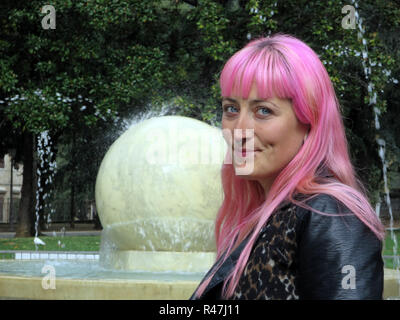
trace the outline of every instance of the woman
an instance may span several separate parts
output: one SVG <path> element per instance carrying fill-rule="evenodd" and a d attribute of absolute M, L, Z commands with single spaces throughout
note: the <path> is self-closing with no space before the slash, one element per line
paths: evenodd
<path fill-rule="evenodd" d="M 349 158 L 347 143 L 339 105 L 331 82 L 325 68 L 313 50 L 300 40 L 288 35 L 278 34 L 270 37 L 254 40 L 231 57 L 223 68 L 220 78 L 223 114 L 222 125 L 229 152 L 222 168 L 222 182 L 225 197 L 216 219 L 215 233 L 217 248 L 217 261 L 201 282 L 191 299 L 382 299 L 383 287 L 383 263 L 381 254 L 384 229 L 367 199 L 365 189 L 357 178 Z"/>

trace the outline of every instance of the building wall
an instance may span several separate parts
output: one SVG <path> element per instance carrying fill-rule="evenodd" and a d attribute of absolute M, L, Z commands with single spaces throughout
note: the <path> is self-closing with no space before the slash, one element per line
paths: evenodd
<path fill-rule="evenodd" d="M 11 184 L 10 186 L 11 178 L 11 159 L 9 155 L 6 155 L 2 158 L 0 158 L 0 223 L 6 223 L 10 221 L 10 194 Z M 18 171 L 14 168 L 12 172 L 13 176 L 13 209 L 21 197 L 21 192 L 23 176 L 23 166 L 19 165 Z M 17 214 L 16 212 L 13 212 L 13 216 Z"/>

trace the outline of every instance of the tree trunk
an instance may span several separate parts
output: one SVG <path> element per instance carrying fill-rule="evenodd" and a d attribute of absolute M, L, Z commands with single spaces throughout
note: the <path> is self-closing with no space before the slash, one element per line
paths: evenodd
<path fill-rule="evenodd" d="M 33 194 L 34 196 L 33 173 L 33 153 L 34 151 L 33 134 L 26 131 L 23 135 L 23 142 L 24 146 L 23 157 L 23 182 L 22 186 L 21 195 L 20 205 L 18 213 L 18 220 L 16 228 L 16 237 L 33 237 L 35 232 L 34 227 L 34 201 Z"/>
<path fill-rule="evenodd" d="M 73 228 L 75 227 L 74 223 L 75 213 L 75 184 L 76 178 L 75 180 L 76 156 L 75 152 L 76 140 L 75 132 L 73 129 L 72 134 L 72 157 L 71 161 L 72 165 L 71 176 L 71 184 L 70 205 L 70 227 Z"/>
<path fill-rule="evenodd" d="M 74 201 L 75 193 L 75 187 L 74 182 L 71 187 L 70 207 L 70 226 L 72 229 L 76 226 L 74 224 L 75 214 L 75 209 L 74 205 L 75 199 Z"/>

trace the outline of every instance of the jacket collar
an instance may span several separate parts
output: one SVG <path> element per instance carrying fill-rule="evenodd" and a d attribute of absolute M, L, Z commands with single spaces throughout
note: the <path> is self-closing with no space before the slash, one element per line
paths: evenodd
<path fill-rule="evenodd" d="M 251 235 L 250 233 L 238 246 L 227 258 L 216 272 L 207 287 L 203 293 L 204 296 L 208 292 L 213 288 L 223 281 L 236 265 L 237 262 L 242 251 L 248 242 Z M 292 203 L 288 201 L 284 201 L 277 207 L 276 211 L 280 210 L 284 210 L 288 208 Z M 219 262 L 223 257 L 221 257 L 214 265 L 204 278 L 206 278 L 214 269 Z M 260 229 L 263 230 L 264 228 Z"/>
<path fill-rule="evenodd" d="M 229 255 L 216 272 L 213 277 L 204 291 L 202 296 L 204 295 L 220 283 L 225 280 L 225 279 L 235 266 L 243 249 L 247 243 L 250 237 L 250 235 L 243 240 L 233 252 Z M 214 266 L 208 273 L 204 278 L 207 278 L 208 274 L 212 272 L 216 266 L 223 257 L 221 257 L 214 265 Z"/>

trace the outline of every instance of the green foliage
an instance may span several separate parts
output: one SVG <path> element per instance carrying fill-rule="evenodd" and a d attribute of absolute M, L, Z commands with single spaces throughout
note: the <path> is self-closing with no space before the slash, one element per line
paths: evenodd
<path fill-rule="evenodd" d="M 69 236 L 65 237 L 61 235 L 62 236 L 54 236 L 56 237 L 47 236 L 39 237 L 47 244 L 44 246 L 39 246 L 38 250 L 53 251 L 99 251 L 100 247 L 100 236 Z M 0 239 L 0 250 L 27 250 L 32 251 L 36 250 L 33 240 L 35 238 L 31 238 L 20 238 L 4 239 Z"/>
<path fill-rule="evenodd" d="M 192 19 L 196 19 L 196 24 L 200 32 L 203 49 L 206 55 L 210 56 L 213 60 L 222 62 L 234 53 L 235 41 L 234 39 L 226 39 L 228 36 L 228 26 L 230 21 L 227 16 L 227 11 L 222 5 L 215 1 L 209 0 L 200 0 L 198 6 L 189 17 Z"/>
<path fill-rule="evenodd" d="M 266 30 L 269 33 L 276 31 L 278 24 L 277 20 L 273 17 L 276 15 L 277 2 L 267 1 L 252 0 L 247 3 L 245 10 L 250 14 L 250 18 L 247 24 L 247 27 L 249 34 L 261 35 L 265 35 Z"/>
<path fill-rule="evenodd" d="M 101 130 L 114 130 L 119 124 L 118 119 L 131 116 L 149 105 L 158 110 L 167 103 L 173 113 L 196 118 L 219 127 L 221 114 L 218 77 L 226 60 L 251 39 L 279 32 L 291 34 L 305 41 L 319 54 L 332 80 L 341 106 L 352 158 L 361 179 L 366 183 L 374 200 L 382 188 L 382 166 L 377 152 L 376 135 L 385 139 L 389 172 L 399 170 L 400 151 L 399 125 L 395 117 L 400 110 L 398 85 L 394 80 L 400 80 L 400 6 L 396 0 L 360 0 L 358 11 L 363 20 L 366 43 L 358 38 L 358 29 L 344 29 L 341 24 L 344 16 L 342 8 L 347 2 L 330 0 L 326 1 L 291 0 L 284 1 L 258 0 L 243 1 L 239 0 L 220 1 L 214 0 L 185 1 L 179 0 L 148 1 L 82 0 L 55 0 L 51 3 L 57 11 L 56 30 L 41 29 L 42 1 L 2 1 L 0 9 L 0 99 L 7 102 L 0 105 L 0 114 L 5 120 L 0 125 L 2 135 L 9 134 L 0 144 L 0 151 L 18 141 L 18 136 L 24 129 L 37 134 L 45 130 L 60 138 L 67 151 L 72 144 L 71 130 L 77 132 L 77 145 L 92 146 L 99 141 L 88 137 L 101 135 Z M 375 105 L 369 105 L 370 100 L 375 98 L 368 90 L 368 83 L 364 73 L 364 66 L 371 68 L 370 78 L 377 93 Z M 381 131 L 376 131 L 373 106 L 380 112 Z M 368 46 L 368 59 L 363 60 L 362 51 Z M 63 154 L 67 162 L 73 157 Z M 10 100 L 18 94 L 18 99 Z"/>

